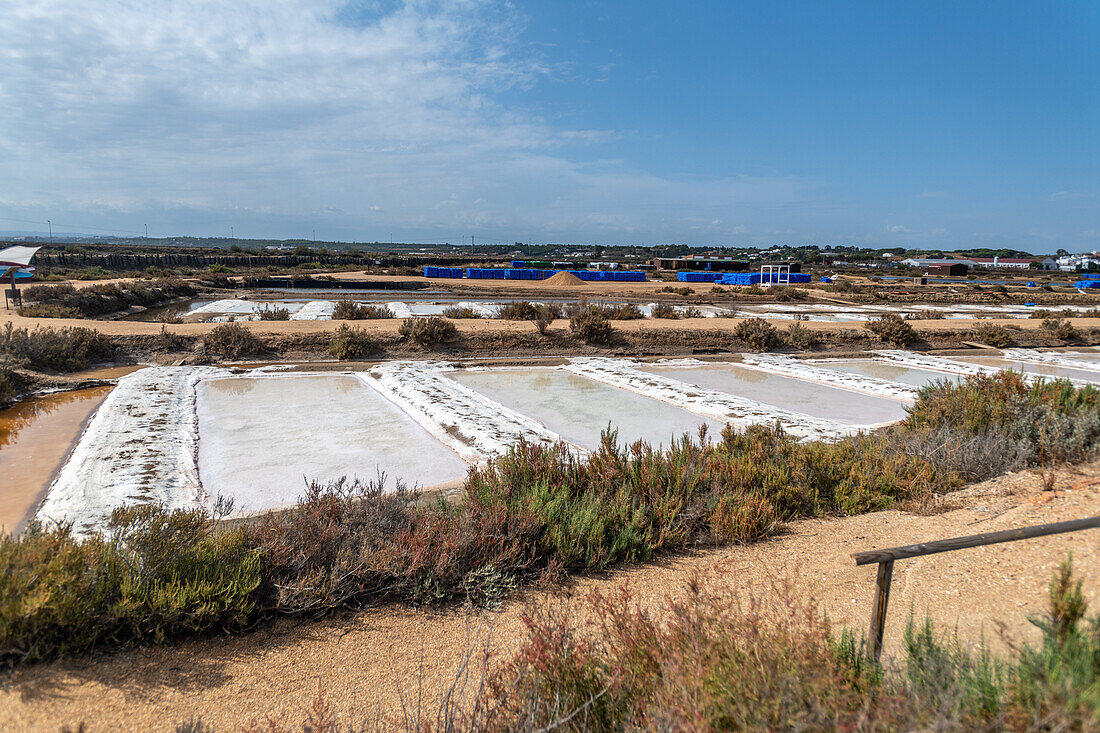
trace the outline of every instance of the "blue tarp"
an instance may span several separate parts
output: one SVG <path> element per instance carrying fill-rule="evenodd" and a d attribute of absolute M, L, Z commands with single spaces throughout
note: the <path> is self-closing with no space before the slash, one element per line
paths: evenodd
<path fill-rule="evenodd" d="M 1074 287 L 1081 288 L 1087 288 L 1091 289 L 1096 288 L 1100 288 L 1100 280 L 1081 280 L 1074 283 Z"/>

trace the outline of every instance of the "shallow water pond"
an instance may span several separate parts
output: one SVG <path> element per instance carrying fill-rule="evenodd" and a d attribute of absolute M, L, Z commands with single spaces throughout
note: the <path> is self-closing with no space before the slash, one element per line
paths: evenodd
<path fill-rule="evenodd" d="M 647 366 L 642 370 L 705 388 L 718 391 L 804 414 L 852 425 L 876 424 L 902 419 L 906 414 L 904 406 L 898 401 L 831 387 L 816 383 L 768 373 L 731 364 L 696 367 L 677 367 Z"/>
<path fill-rule="evenodd" d="M 714 436 L 724 427 L 722 423 L 628 391 L 605 385 L 572 373 L 551 369 L 517 369 L 513 370 L 475 371 L 458 370 L 450 375 L 458 382 L 510 408 L 535 419 L 567 440 L 591 450 L 598 446 L 601 432 L 611 424 L 618 429 L 621 444 L 644 439 L 654 445 L 668 445 L 670 438 L 687 432 L 695 433 L 700 425 L 706 423 Z"/>
<path fill-rule="evenodd" d="M 212 497 L 221 495 L 234 498 L 237 510 L 257 510 L 294 503 L 303 492 L 308 480 L 332 481 L 341 477 L 375 479 L 380 471 L 386 472 L 390 488 L 396 478 L 427 487 L 463 478 L 467 469 L 465 462 L 384 397 L 351 375 L 311 375 L 216 378 L 201 382 L 196 393 L 199 431 L 199 474 L 204 491 Z"/>

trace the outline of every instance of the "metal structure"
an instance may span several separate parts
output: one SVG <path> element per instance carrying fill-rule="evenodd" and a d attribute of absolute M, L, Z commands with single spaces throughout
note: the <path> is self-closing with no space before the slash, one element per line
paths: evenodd
<path fill-rule="evenodd" d="M 774 284 L 789 286 L 791 269 L 789 264 L 780 264 L 778 265 L 761 265 L 760 270 L 760 283 L 761 287 L 769 287 Z"/>
<path fill-rule="evenodd" d="M 5 290 L 5 309 L 10 308 L 13 303 L 17 308 L 22 304 L 21 295 L 18 290 L 17 280 L 32 278 L 36 269 L 30 266 L 30 261 L 41 247 L 13 246 L 0 250 L 0 283 L 10 283 L 10 289 Z"/>

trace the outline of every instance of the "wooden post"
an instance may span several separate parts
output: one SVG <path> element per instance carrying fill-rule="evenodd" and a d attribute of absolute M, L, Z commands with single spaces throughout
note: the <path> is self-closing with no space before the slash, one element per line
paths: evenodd
<path fill-rule="evenodd" d="M 871 646 L 871 654 L 877 662 L 880 658 L 891 583 L 892 579 L 893 559 L 878 563 L 876 586 L 876 592 L 872 610 L 869 634 L 869 639 Z"/>

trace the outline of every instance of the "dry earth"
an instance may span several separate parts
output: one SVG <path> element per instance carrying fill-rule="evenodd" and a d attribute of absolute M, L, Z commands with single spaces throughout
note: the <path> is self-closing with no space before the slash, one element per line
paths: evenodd
<path fill-rule="evenodd" d="M 507 658 L 523 639 L 523 611 L 533 604 L 570 607 L 580 605 L 592 590 L 613 591 L 627 582 L 642 605 L 656 607 L 698 571 L 709 572 L 715 588 L 733 594 L 768 594 L 776 583 L 790 582 L 800 595 L 812 596 L 836 623 L 863 630 L 869 613 L 875 567 L 856 568 L 851 552 L 1100 514 L 1100 462 L 1058 472 L 1054 491 L 1043 491 L 1040 476 L 1026 471 L 977 485 L 951 496 L 955 509 L 931 517 L 888 511 L 847 518 L 817 519 L 792 523 L 785 534 L 766 542 L 699 552 L 587 578 L 550 591 L 529 591 L 497 613 L 384 607 L 300 625 L 288 623 L 246 636 L 138 649 L 104 658 L 42 665 L 0 677 L 0 730 L 53 731 L 85 721 L 89 732 L 168 730 L 177 722 L 199 716 L 220 730 L 234 730 L 266 716 L 299 715 L 321 688 L 337 711 L 392 714 L 417 694 L 419 679 L 429 708 L 448 685 L 472 641 L 491 629 L 490 644 L 496 659 Z M 909 613 L 933 618 L 943 629 L 955 629 L 968 644 L 987 644 L 1004 654 L 1007 642 L 1035 641 L 1038 635 L 1025 618 L 1044 609 L 1046 584 L 1055 566 L 1071 551 L 1093 612 L 1100 610 L 1100 531 L 1092 530 L 900 561 L 896 566 L 887 629 L 887 654 L 896 650 Z"/>

